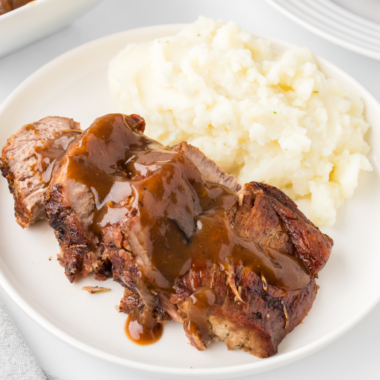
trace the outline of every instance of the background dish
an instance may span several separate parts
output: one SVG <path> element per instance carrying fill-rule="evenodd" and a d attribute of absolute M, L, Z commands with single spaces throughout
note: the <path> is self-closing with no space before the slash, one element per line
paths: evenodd
<path fill-rule="evenodd" d="M 363 174 L 355 196 L 341 209 L 336 227 L 323 230 L 335 239 L 335 246 L 329 264 L 321 273 L 318 284 L 322 286 L 313 308 L 306 320 L 280 346 L 279 354 L 269 359 L 260 360 L 242 352 L 228 352 L 223 345 L 215 343 L 205 352 L 199 352 L 187 345 L 181 325 L 173 323 L 167 325 L 164 336 L 157 344 L 147 347 L 138 347 L 129 342 L 123 334 L 123 324 L 126 317 L 115 312 L 113 307 L 120 301 L 121 287 L 109 280 L 106 284 L 114 290 L 108 293 L 91 296 L 81 290 L 82 286 L 96 284 L 92 279 L 85 279 L 73 285 L 69 284 L 57 262 L 47 260 L 58 252 L 58 247 L 50 227 L 45 223 L 39 223 L 24 232 L 15 222 L 13 216 L 13 203 L 5 181 L 0 182 L 0 206 L 3 211 L 0 216 L 1 255 L 0 260 L 0 283 L 25 312 L 49 331 L 66 342 L 89 353 L 122 365 L 171 378 L 203 376 L 218 379 L 248 375 L 287 364 L 311 353 L 337 338 L 361 319 L 380 299 L 380 279 L 377 273 L 380 257 L 377 253 L 380 248 L 376 233 L 377 217 L 380 207 L 380 187 L 379 174 L 376 168 L 375 172 Z M 98 116 L 114 110 L 108 89 L 107 76 L 107 63 L 126 43 L 144 41 L 176 33 L 181 26 L 170 25 L 132 30 L 104 38 L 82 46 L 67 53 L 48 64 L 30 77 L 7 99 L 0 110 L 0 117 L 3 126 L 10 126 L 0 131 L 0 144 L 4 145 L 6 138 L 23 124 L 47 115 L 66 115 L 80 121 L 85 128 Z M 375 165 L 374 158 L 380 154 L 380 107 L 371 95 L 345 73 L 326 61 L 320 60 L 321 68 L 330 76 L 338 79 L 364 99 L 367 107 L 367 118 L 373 128 L 371 134 L 371 163 Z M 276 40 L 275 45 L 280 48 L 288 45 Z"/>
<path fill-rule="evenodd" d="M 267 0 L 272 6 L 297 23 L 316 34 L 334 43 L 361 54 L 380 60 L 380 6 L 378 2 L 373 0 L 363 0 L 359 2 L 352 0 L 348 1 L 336 0 L 289 0 L 285 1 L 279 0 Z M 361 12 L 359 8 L 364 9 Z"/>
<path fill-rule="evenodd" d="M 0 57 L 10 53 L 26 45 L 46 36 L 54 33 L 68 25 L 76 19 L 84 14 L 103 0 L 38 0 L 0 16 Z"/>

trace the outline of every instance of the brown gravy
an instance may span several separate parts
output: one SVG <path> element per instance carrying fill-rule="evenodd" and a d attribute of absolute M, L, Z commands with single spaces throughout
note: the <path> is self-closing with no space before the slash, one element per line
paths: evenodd
<path fill-rule="evenodd" d="M 67 129 L 55 133 L 53 138 L 45 141 L 43 145 L 34 147 L 34 154 L 37 160 L 35 164 L 34 169 L 40 173 L 42 180 L 47 186 L 51 179 L 53 173 L 69 146 L 78 139 L 82 132 L 83 131 L 77 130 Z M 33 130 L 37 133 L 36 129 L 32 123 L 25 126 L 28 131 Z"/>
<path fill-rule="evenodd" d="M 187 315 L 186 319 L 184 321 L 184 330 L 188 336 L 192 336 L 199 337 L 200 340 L 203 341 L 207 340 L 209 335 L 209 326 L 207 318 L 207 315 L 211 306 L 215 304 L 217 300 L 217 297 L 213 289 L 206 287 L 199 287 L 190 297 Z"/>
<path fill-rule="evenodd" d="M 269 248 L 264 248 L 236 236 L 228 220 L 228 213 L 237 203 L 237 195 L 222 185 L 206 182 L 194 164 L 181 154 L 170 150 L 142 134 L 145 123 L 140 117 L 111 114 L 97 119 L 76 144 L 69 149 L 64 169 L 69 178 L 83 184 L 92 192 L 96 207 L 89 233 L 99 236 L 102 228 L 129 218 L 136 218 L 135 231 L 146 251 L 151 264 L 139 268 L 142 276 L 138 286 L 146 306 L 144 312 L 153 311 L 155 306 L 146 294 L 153 290 L 163 299 L 169 300 L 176 280 L 187 274 L 191 268 L 207 268 L 216 265 L 224 269 L 227 274 L 233 272 L 233 267 L 242 264 L 264 277 L 268 283 L 285 291 L 301 289 L 311 281 L 308 271 L 302 262 L 294 257 Z M 203 322 L 207 315 L 208 308 L 217 301 L 212 289 L 203 289 L 193 294 L 193 316 L 185 324 L 185 330 L 206 335 Z M 137 316 L 132 316 L 127 320 L 126 335 L 138 343 L 144 341 L 146 336 L 156 336 L 151 324 L 146 326 Z M 144 326 L 137 329 L 143 338 L 135 338 L 133 326 Z"/>
<path fill-rule="evenodd" d="M 136 344 L 144 346 L 153 344 L 157 342 L 161 337 L 163 332 L 163 326 L 161 323 L 157 323 L 150 312 L 145 311 L 141 314 L 137 312 L 129 315 L 128 316 L 125 322 L 124 331 L 129 340 Z"/>

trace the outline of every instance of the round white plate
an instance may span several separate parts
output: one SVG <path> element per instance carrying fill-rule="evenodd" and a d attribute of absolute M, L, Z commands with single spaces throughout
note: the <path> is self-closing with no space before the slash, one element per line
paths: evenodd
<path fill-rule="evenodd" d="M 364 55 L 380 60 L 380 4 L 378 0 L 266 0 L 273 6 L 291 19 L 307 29 L 324 38 L 343 47 Z"/>
<path fill-rule="evenodd" d="M 212 379 L 234 378 L 274 368 L 302 358 L 331 342 L 352 327 L 371 310 L 380 298 L 380 277 L 377 272 L 380 265 L 380 245 L 377 219 L 380 212 L 380 187 L 379 174 L 377 170 L 360 175 L 360 184 L 353 199 L 339 210 L 336 227 L 323 230 L 335 239 L 335 245 L 330 260 L 318 279 L 321 288 L 311 311 L 305 320 L 280 345 L 278 354 L 268 359 L 261 360 L 241 351 L 228 351 L 223 343 L 213 343 L 207 351 L 200 352 L 188 345 L 181 325 L 173 322 L 167 323 L 162 339 L 155 345 L 144 347 L 136 346 L 125 337 L 123 327 L 126 316 L 114 310 L 122 295 L 121 286 L 110 280 L 104 284 L 113 290 L 105 294 L 90 295 L 80 289 L 85 285 L 100 285 L 91 278 L 83 279 L 73 285 L 69 283 L 55 258 L 59 247 L 47 222 L 40 222 L 23 231 L 14 220 L 13 201 L 4 178 L 0 182 L 0 283 L 18 305 L 39 324 L 64 341 L 92 355 L 132 368 L 173 379 L 198 377 Z M 115 110 L 109 94 L 107 79 L 107 66 L 111 58 L 129 42 L 139 42 L 174 34 L 181 28 L 177 24 L 132 30 L 100 39 L 70 51 L 43 67 L 24 82 L 5 102 L 0 109 L 0 146 L 4 145 L 7 138 L 23 125 L 49 115 L 58 115 L 72 117 L 86 127 L 97 117 Z M 380 156 L 380 106 L 370 94 L 350 77 L 328 62 L 320 59 L 321 68 L 331 77 L 339 79 L 353 93 L 365 100 L 367 118 L 373 127 L 370 136 L 372 146 L 371 161 L 376 168 L 375 155 Z M 272 41 L 279 49 L 289 45 L 278 41 Z"/>
<path fill-rule="evenodd" d="M 83 15 L 103 0 L 37 0 L 10 12 L 0 16 L 0 57 L 10 53 L 37 40 L 52 34 L 62 29 L 78 18 Z"/>

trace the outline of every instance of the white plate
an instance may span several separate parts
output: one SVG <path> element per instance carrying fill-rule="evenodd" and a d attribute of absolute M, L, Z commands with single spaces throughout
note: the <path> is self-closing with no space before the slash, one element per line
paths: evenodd
<path fill-rule="evenodd" d="M 110 280 L 106 283 L 113 291 L 104 294 L 90 295 L 80 289 L 84 285 L 97 285 L 90 277 L 73 284 L 69 283 L 55 258 L 59 248 L 47 222 L 40 222 L 24 231 L 16 224 L 13 214 L 13 202 L 4 179 L 0 180 L 0 283 L 20 307 L 43 327 L 66 342 L 100 358 L 132 368 L 169 378 L 201 376 L 210 379 L 234 378 L 274 368 L 302 358 L 331 342 L 352 327 L 370 311 L 380 298 L 380 277 L 377 270 L 380 266 L 378 220 L 380 212 L 380 189 L 379 172 L 362 174 L 356 194 L 339 212 L 336 227 L 324 230 L 335 239 L 335 246 L 327 266 L 320 274 L 318 283 L 321 287 L 313 308 L 303 323 L 281 343 L 278 354 L 268 359 L 261 360 L 241 351 L 228 352 L 223 343 L 214 342 L 206 352 L 199 352 L 188 345 L 181 325 L 173 322 L 167 324 L 162 339 L 155 345 L 144 347 L 137 346 L 128 341 L 123 332 L 123 326 L 126 316 L 116 312 L 114 308 L 122 296 L 122 287 Z M 143 41 L 174 34 L 181 28 L 177 24 L 132 30 L 100 39 L 70 51 L 43 67 L 24 82 L 6 101 L 0 109 L 0 146 L 4 145 L 6 139 L 23 125 L 49 115 L 59 115 L 72 117 L 86 127 L 98 116 L 114 111 L 107 84 L 107 66 L 109 61 L 126 43 Z M 330 76 L 340 80 L 354 93 L 365 100 L 368 121 L 372 124 L 371 141 L 373 149 L 371 160 L 374 165 L 373 155 L 380 155 L 380 106 L 370 94 L 349 76 L 328 62 L 320 59 L 321 68 Z M 279 49 L 289 45 L 282 42 L 273 41 Z"/>
<path fill-rule="evenodd" d="M 312 32 L 328 40 L 341 46 L 361 54 L 380 60 L 380 4 L 378 0 L 270 0 L 266 0 L 273 6 L 291 19 Z"/>
<path fill-rule="evenodd" d="M 41 38 L 45 37 L 62 29 L 81 16 L 103 0 L 36 0 L 35 2 L 27 4 L 24 6 L 0 16 L 0 57 L 10 53 Z"/>

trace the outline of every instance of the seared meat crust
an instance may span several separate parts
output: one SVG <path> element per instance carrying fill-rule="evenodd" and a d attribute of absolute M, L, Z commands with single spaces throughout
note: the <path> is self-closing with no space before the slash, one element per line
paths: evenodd
<path fill-rule="evenodd" d="M 91 247 L 91 239 L 88 238 L 78 217 L 71 207 L 67 203 L 67 199 L 64 195 L 64 189 L 63 185 L 58 183 L 54 185 L 45 200 L 45 206 L 47 215 L 50 225 L 53 229 L 60 246 L 62 254 L 58 255 L 59 262 L 65 269 L 65 273 L 70 282 L 73 282 L 77 273 L 79 273 L 85 278 L 93 269 L 96 264 L 95 279 L 102 281 L 112 276 L 111 268 L 110 264 L 107 260 L 103 261 L 98 260 L 94 264 L 93 251 Z"/>
<path fill-rule="evenodd" d="M 312 307 L 317 291 L 315 280 L 311 280 L 306 287 L 296 291 L 289 291 L 284 293 L 264 282 L 262 278 L 250 269 L 240 266 L 235 269 L 234 283 L 242 300 L 237 299 L 236 295 L 229 285 L 226 274 L 218 268 L 207 271 L 203 269 L 193 270 L 176 284 L 175 293 L 172 297 L 172 302 L 178 306 L 178 310 L 185 323 L 190 309 L 193 305 L 192 295 L 198 290 L 204 288 L 211 289 L 216 293 L 217 301 L 208 311 L 208 321 L 210 332 L 210 338 L 225 342 L 229 350 L 236 349 L 241 349 L 261 358 L 265 358 L 274 355 L 280 342 L 304 319 Z M 199 335 L 188 335 L 190 343 L 200 350 L 206 349 L 211 339 L 202 339 Z"/>
<path fill-rule="evenodd" d="M 241 204 L 232 221 L 235 231 L 240 237 L 251 239 L 258 244 L 271 247 L 300 258 L 308 268 L 312 276 L 317 277 L 317 273 L 323 268 L 329 257 L 333 244 L 333 240 L 328 236 L 324 234 L 309 220 L 305 216 L 298 208 L 296 204 L 277 188 L 263 183 L 252 182 L 245 185 L 239 194 Z"/>
<path fill-rule="evenodd" d="M 123 222 L 123 225 L 106 227 L 102 232 L 104 250 L 103 257 L 105 261 L 110 261 L 112 265 L 113 280 L 119 283 L 125 288 L 123 297 L 118 308 L 118 312 L 124 312 L 128 314 L 132 314 L 136 308 L 141 311 L 146 306 L 139 292 L 137 285 L 141 276 L 140 270 L 136 260 L 136 256 L 132 254 L 128 239 L 129 230 L 127 233 Z M 164 307 L 160 307 L 160 300 L 156 293 L 150 289 L 146 289 L 145 300 L 149 299 L 154 305 L 154 316 L 157 321 L 164 322 L 173 318 L 178 321 L 181 321 L 177 314 L 175 307 L 172 305 L 173 313 L 171 317 L 164 309 Z"/>

